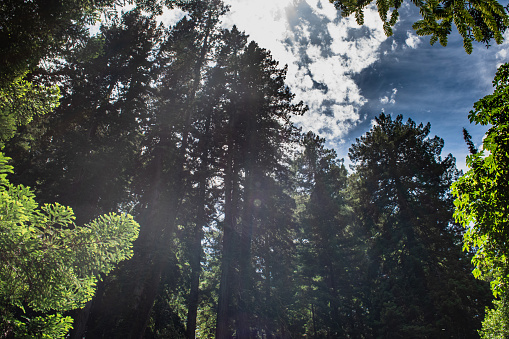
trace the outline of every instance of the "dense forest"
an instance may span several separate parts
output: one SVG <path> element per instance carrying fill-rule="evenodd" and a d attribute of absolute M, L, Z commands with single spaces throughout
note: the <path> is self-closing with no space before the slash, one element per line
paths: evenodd
<path fill-rule="evenodd" d="M 0 160 L 0 338 L 480 338 L 502 338 L 509 334 L 509 308 L 505 302 L 509 271 L 507 260 L 509 181 L 509 65 L 502 65 L 494 81 L 495 93 L 477 102 L 470 114 L 471 122 L 490 126 L 482 151 L 475 148 L 465 129 L 466 146 L 471 147 L 467 174 L 457 171 L 453 155 L 442 155 L 444 141 L 430 134 L 430 124 L 405 120 L 403 116 L 378 115 L 370 131 L 358 138 L 349 150 L 351 170 L 318 135 L 293 125 L 292 116 L 305 114 L 308 109 L 285 85 L 286 68 L 237 28 L 223 29 L 220 18 L 229 10 L 220 0 L 204 0 L 171 2 L 140 1 L 124 12 L 111 1 L 5 1 L 0 5 L 0 141 L 2 148 Z M 172 27 L 165 27 L 157 20 L 164 6 L 177 6 L 187 14 Z M 495 24 L 481 22 L 481 42 L 497 36 L 507 19 L 497 15 Z M 102 15 L 100 31 L 91 35 L 89 28 Z"/>

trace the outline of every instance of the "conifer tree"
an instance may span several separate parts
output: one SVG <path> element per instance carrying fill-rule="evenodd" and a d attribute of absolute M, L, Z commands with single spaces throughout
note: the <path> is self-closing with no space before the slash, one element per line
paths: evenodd
<path fill-rule="evenodd" d="M 382 114 L 376 118 L 376 124 L 350 148 L 350 154 L 359 178 L 363 222 L 371 232 L 371 241 L 368 253 L 371 263 L 369 272 L 372 283 L 366 305 L 371 319 L 372 335 L 392 338 L 456 336 L 464 338 L 477 336 L 476 330 L 480 324 L 472 319 L 479 319 L 486 298 L 481 285 L 473 282 L 470 276 L 467 258 L 462 256 L 459 241 L 455 236 L 457 227 L 452 220 L 453 204 L 448 188 L 457 175 L 454 163 L 454 158 L 450 155 L 443 159 L 440 156 L 444 141 L 437 137 L 429 138 L 430 125 L 416 125 L 411 119 L 405 124 L 401 115 L 394 120 L 388 115 Z"/>
<path fill-rule="evenodd" d="M 303 293 L 306 297 L 310 315 L 307 320 L 306 330 L 308 335 L 334 337 L 355 337 L 359 335 L 355 328 L 361 326 L 363 313 L 359 286 L 363 284 L 361 272 L 365 259 L 362 243 L 363 238 L 355 223 L 347 186 L 347 171 L 341 161 L 336 158 L 335 152 L 324 147 L 324 141 L 310 132 L 303 137 L 304 150 L 298 162 L 301 184 L 303 209 L 299 216 L 301 230 L 299 252 L 299 260 L 302 268 L 299 273 L 302 284 Z"/>
<path fill-rule="evenodd" d="M 239 336 L 247 338 L 254 318 L 253 306 L 253 236 L 258 228 L 259 208 L 264 202 L 256 197 L 258 191 L 266 184 L 276 184 L 268 178 L 277 174 L 282 169 L 283 145 L 291 141 L 293 128 L 289 121 L 290 114 L 300 114 L 303 110 L 302 105 L 291 105 L 292 95 L 284 84 L 286 69 L 280 69 L 267 51 L 261 49 L 253 42 L 246 44 L 246 36 L 242 34 L 234 27 L 231 31 L 224 31 L 224 43 L 218 57 L 217 82 L 223 87 L 222 99 L 224 103 L 222 110 L 224 122 L 224 140 L 222 144 L 224 164 L 224 220 L 221 226 L 223 230 L 221 275 L 218 306 L 216 337 L 226 337 L 235 328 Z"/>
<path fill-rule="evenodd" d="M 19 182 L 33 182 L 43 202 L 50 202 L 55 199 L 73 207 L 79 223 L 87 223 L 96 215 L 113 210 L 131 210 L 135 204 L 133 187 L 129 187 L 133 180 L 135 169 L 135 161 L 141 150 L 141 136 L 146 127 L 148 116 L 148 105 L 151 95 L 151 83 L 155 80 L 154 65 L 149 59 L 160 39 L 160 32 L 155 22 L 135 9 L 122 16 L 111 20 L 108 25 L 103 25 L 99 36 L 85 39 L 80 46 L 66 55 L 66 62 L 50 72 L 39 76 L 53 81 L 60 80 L 62 97 L 60 106 L 55 112 L 39 119 L 25 129 L 31 133 L 20 133 L 6 149 L 15 158 L 18 169 L 15 178 Z M 79 319 L 75 325 L 73 336 L 81 337 L 88 315 L 89 305 L 86 310 L 75 316 Z"/>
<path fill-rule="evenodd" d="M 202 233 L 198 228 L 204 227 L 205 215 L 200 222 L 194 218 L 205 210 L 207 201 L 193 202 L 197 205 L 190 206 L 189 201 L 196 198 L 195 184 L 204 189 L 203 180 L 207 183 L 207 177 L 200 179 L 207 172 L 200 172 L 199 157 L 207 157 L 207 148 L 196 152 L 197 132 L 194 128 L 204 122 L 199 114 L 199 98 L 211 53 L 219 18 L 225 11 L 221 1 L 197 1 L 182 4 L 182 8 L 189 11 L 189 15 L 167 31 L 165 39 L 158 50 L 155 63 L 160 65 L 160 71 L 143 139 L 141 143 L 141 155 L 133 185 L 133 191 L 139 199 L 139 210 L 142 227 L 133 260 L 127 266 L 119 282 L 125 290 L 110 290 L 105 296 L 106 300 L 117 299 L 120 293 L 127 301 L 117 311 L 109 311 L 109 321 L 98 313 L 95 318 L 98 322 L 97 335 L 107 335 L 139 337 L 143 335 L 149 321 L 154 302 L 163 291 L 163 281 L 174 286 L 171 275 L 172 267 L 176 262 L 177 243 L 193 233 L 200 238 Z M 192 258 L 194 277 L 200 277 L 200 259 Z M 175 239 L 178 225 L 184 226 L 182 239 Z M 193 292 L 196 297 L 199 279 L 193 278 Z M 189 325 L 190 336 L 194 332 L 192 322 L 195 317 L 191 315 Z M 121 323 L 125 325 L 112 325 Z"/>

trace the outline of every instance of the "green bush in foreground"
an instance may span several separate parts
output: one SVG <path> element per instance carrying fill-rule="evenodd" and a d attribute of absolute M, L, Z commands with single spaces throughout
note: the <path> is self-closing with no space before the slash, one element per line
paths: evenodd
<path fill-rule="evenodd" d="M 62 315 L 63 312 L 82 307 L 92 298 L 99 275 L 109 273 L 117 263 L 132 256 L 132 243 L 138 237 L 139 226 L 130 215 L 110 213 L 99 217 L 90 223 L 80 227 L 74 225 L 74 215 L 71 208 L 56 203 L 39 206 L 32 191 L 23 185 L 14 186 L 7 180 L 7 174 L 12 172 L 12 167 L 7 164 L 8 158 L 0 153 L 0 310 L 0 330 L 4 337 L 29 338 L 62 338 L 72 326 L 72 318 Z"/>

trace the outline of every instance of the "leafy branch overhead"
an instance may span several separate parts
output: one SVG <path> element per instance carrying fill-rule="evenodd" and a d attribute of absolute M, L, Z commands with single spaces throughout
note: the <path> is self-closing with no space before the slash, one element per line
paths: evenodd
<path fill-rule="evenodd" d="M 443 46 L 447 45 L 449 35 L 454 25 L 463 39 L 464 49 L 469 55 L 473 49 L 472 41 L 478 41 L 489 47 L 492 38 L 498 45 L 503 42 L 503 34 L 509 25 L 509 17 L 506 9 L 498 1 L 490 0 L 412 0 L 413 5 L 417 6 L 422 18 L 413 24 L 413 28 L 419 36 L 431 36 L 430 43 L 434 45 L 437 41 Z M 403 0 L 377 0 L 376 5 L 382 22 L 385 33 L 388 37 L 393 34 L 393 29 L 399 18 L 399 12 L 404 2 Z M 364 9 L 374 1 L 370 0 L 355 1 L 350 0 L 329 0 L 345 17 L 354 14 L 358 25 L 364 24 Z"/>
<path fill-rule="evenodd" d="M 130 215 L 120 215 L 112 213 L 101 216 L 87 225 L 78 228 L 74 224 L 74 214 L 71 208 L 56 203 L 39 206 L 32 191 L 23 185 L 16 186 L 8 182 L 6 175 L 12 172 L 12 167 L 7 164 L 8 158 L 0 154 L 0 301 L 4 309 L 0 324 L 5 329 L 13 326 L 17 336 L 34 335 L 44 328 L 43 333 L 53 333 L 54 338 L 66 333 L 72 320 L 57 313 L 46 317 L 34 317 L 26 322 L 15 316 L 21 310 L 24 314 L 28 310 L 38 312 L 63 312 L 82 307 L 92 298 L 99 275 L 109 273 L 117 263 L 132 256 L 132 243 L 137 238 L 139 226 Z"/>

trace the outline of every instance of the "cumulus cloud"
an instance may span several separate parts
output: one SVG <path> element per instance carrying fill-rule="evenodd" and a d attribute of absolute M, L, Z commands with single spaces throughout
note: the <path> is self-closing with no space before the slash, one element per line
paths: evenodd
<path fill-rule="evenodd" d="M 504 41 L 501 45 L 497 45 L 496 48 L 498 48 L 498 50 L 495 55 L 497 62 L 497 68 L 504 63 L 507 62 L 509 55 L 509 31 L 505 31 L 503 37 L 504 37 Z"/>
<path fill-rule="evenodd" d="M 256 1 L 246 0 L 224 0 L 225 3 L 230 6 L 230 10 L 222 20 L 224 27 L 229 28 L 235 25 L 242 31 L 246 32 L 252 40 L 256 41 L 263 48 L 270 50 L 275 59 L 280 61 L 284 64 L 293 57 L 280 42 L 286 38 L 287 25 L 286 14 L 286 9 L 292 2 L 292 0 L 272 1 L 274 0 L 260 0 Z"/>
<path fill-rule="evenodd" d="M 419 37 L 417 35 L 410 31 L 407 31 L 407 38 L 405 41 L 406 45 L 411 48 L 413 49 L 417 48 L 421 41 Z"/>
<path fill-rule="evenodd" d="M 496 54 L 497 61 L 498 60 L 507 60 L 507 57 L 509 53 L 509 49 L 500 49 Z"/>
<path fill-rule="evenodd" d="M 395 97 L 397 93 L 397 88 L 393 88 L 390 96 L 385 96 L 379 99 L 380 103 L 384 104 L 395 104 L 396 102 Z"/>
<path fill-rule="evenodd" d="M 226 27 L 236 24 L 239 29 L 243 30 L 262 47 L 270 50 L 275 59 L 288 66 L 287 82 L 298 101 L 302 100 L 311 109 L 303 116 L 295 117 L 294 122 L 302 127 L 305 131 L 310 130 L 333 142 L 339 142 L 361 119 L 359 110 L 366 102 L 353 78 L 357 74 L 371 65 L 379 59 L 379 47 L 386 38 L 377 12 L 374 8 L 365 9 L 365 25 L 361 27 L 356 24 L 354 17 L 340 18 L 334 7 L 327 0 L 260 0 L 255 2 L 250 0 L 226 0 L 232 9 L 224 21 Z"/>

